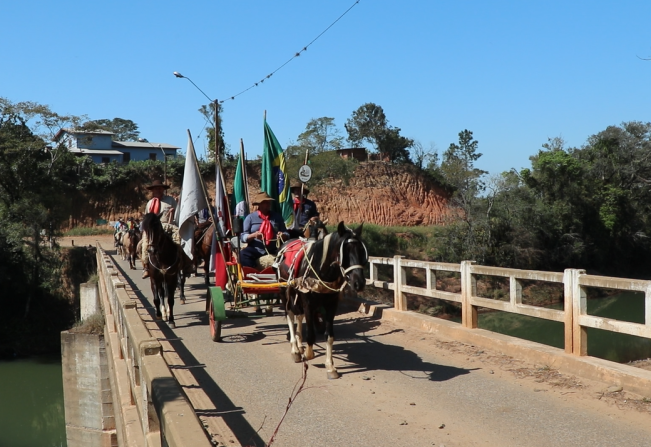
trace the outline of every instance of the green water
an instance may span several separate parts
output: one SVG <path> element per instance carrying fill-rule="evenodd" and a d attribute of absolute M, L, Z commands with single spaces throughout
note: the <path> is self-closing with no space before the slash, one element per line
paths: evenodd
<path fill-rule="evenodd" d="M 57 357 L 41 357 L 0 362 L 0 447 L 66 447 L 66 442 L 61 360 Z"/>
<path fill-rule="evenodd" d="M 478 325 L 480 328 L 564 349 L 564 327 L 562 323 L 503 312 L 479 313 Z M 633 336 L 589 328 L 587 332 L 588 344 L 588 355 L 622 363 L 642 359 L 651 358 L 651 340 Z M 594 298 L 588 299 L 588 314 L 591 315 L 644 324 L 644 294 L 627 292 L 604 298 Z M 562 310 L 562 305 L 549 307 Z"/>

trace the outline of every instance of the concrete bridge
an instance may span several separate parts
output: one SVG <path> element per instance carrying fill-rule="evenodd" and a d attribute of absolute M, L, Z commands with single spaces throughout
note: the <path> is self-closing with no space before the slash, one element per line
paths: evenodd
<path fill-rule="evenodd" d="M 371 258 L 369 286 L 393 291 L 393 307 L 347 299 L 335 325 L 335 360 L 343 378 L 328 382 L 323 365 L 323 347 L 304 373 L 303 365 L 291 362 L 284 317 L 278 308 L 272 316 L 231 319 L 223 325 L 221 344 L 210 341 L 202 278 L 192 278 L 186 286 L 188 304 L 175 303 L 176 330 L 154 320 L 149 283 L 112 254 L 98 248 L 99 287 L 86 287 L 87 303 L 99 302 L 107 322 L 102 340 L 80 346 L 73 335 L 63 335 L 68 447 L 100 445 L 139 446 L 198 446 L 221 445 L 263 446 L 272 441 L 277 446 L 611 446 L 616 445 L 651 446 L 651 377 L 651 372 L 586 356 L 588 326 L 651 338 L 651 282 L 591 276 L 577 269 L 559 273 L 490 268 L 467 262 L 460 264 L 431 263 L 394 258 Z M 478 306 L 563 322 L 566 348 L 558 349 L 477 329 Z M 602 287 L 645 292 L 645 324 L 637 324 L 587 315 L 585 287 Z M 522 282 L 536 280 L 564 285 L 564 311 L 522 304 Z M 406 310 L 414 294 L 462 303 L 462 325 Z M 489 277 L 505 278 L 511 290 L 506 301 L 477 296 L 477 281 Z M 458 293 L 436 289 L 436 276 L 451 271 L 461 281 Z M 408 284 L 409 270 L 422 272 L 425 287 Z"/>

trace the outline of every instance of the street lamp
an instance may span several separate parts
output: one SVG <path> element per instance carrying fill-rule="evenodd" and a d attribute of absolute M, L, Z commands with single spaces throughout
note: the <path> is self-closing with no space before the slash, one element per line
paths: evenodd
<path fill-rule="evenodd" d="M 214 108 L 214 125 L 215 133 L 214 137 L 215 161 L 217 165 L 219 159 L 218 138 L 219 133 L 218 124 L 218 104 L 219 104 L 217 99 L 212 99 L 199 87 L 188 77 L 183 75 L 180 73 L 175 71 L 173 73 L 175 77 L 179 78 L 183 78 L 188 80 L 198 90 L 213 104 Z"/>

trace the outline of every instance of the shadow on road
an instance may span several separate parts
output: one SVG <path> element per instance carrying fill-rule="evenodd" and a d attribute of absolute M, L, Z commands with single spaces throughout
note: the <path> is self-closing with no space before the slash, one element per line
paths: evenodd
<path fill-rule="evenodd" d="M 246 420 L 244 416 L 245 411 L 242 407 L 236 406 L 214 380 L 201 365 L 191 352 L 187 349 L 182 340 L 178 339 L 174 331 L 165 324 L 159 324 L 159 329 L 174 348 L 180 358 L 192 374 L 199 385 L 210 399 L 215 409 L 195 408 L 197 416 L 219 416 L 235 435 L 242 445 L 251 445 L 264 446 L 265 442 L 256 431 Z M 123 266 L 116 262 L 117 267 L 121 270 L 122 274 L 140 300 L 144 303 L 147 310 L 153 318 L 154 314 L 153 305 L 128 275 Z M 190 325 L 201 324 L 202 320 L 207 327 L 207 318 L 204 312 L 196 312 Z M 243 319 L 232 320 L 234 324 L 245 324 Z"/>
<path fill-rule="evenodd" d="M 394 345 L 379 341 L 380 337 L 395 333 L 405 332 L 403 329 L 395 329 L 382 333 L 376 334 L 371 332 L 381 327 L 381 321 L 376 318 L 369 317 L 344 320 L 335 324 L 335 336 L 334 355 L 343 361 L 354 364 L 337 368 L 343 374 L 349 374 L 359 372 L 368 372 L 378 370 L 397 371 L 416 379 L 428 379 L 436 382 L 449 380 L 462 375 L 468 374 L 474 369 L 468 369 L 430 363 L 425 361 L 414 352 L 401 346 Z"/>

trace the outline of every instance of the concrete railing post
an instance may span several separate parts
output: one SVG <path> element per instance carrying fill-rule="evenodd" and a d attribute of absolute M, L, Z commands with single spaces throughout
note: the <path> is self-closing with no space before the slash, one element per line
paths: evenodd
<path fill-rule="evenodd" d="M 83 321 L 89 317 L 101 311 L 100 308 L 98 290 L 98 282 L 89 282 L 80 284 L 80 320 Z"/>
<path fill-rule="evenodd" d="M 572 314 L 572 354 L 579 356 L 586 356 L 588 349 L 587 330 L 580 325 L 580 315 L 587 315 L 587 295 L 585 290 L 579 283 L 580 276 L 585 275 L 585 270 L 572 269 L 572 290 L 571 294 L 572 300 L 571 310 Z"/>
<path fill-rule="evenodd" d="M 436 290 L 436 272 L 429 268 L 426 268 L 426 286 L 427 290 Z"/>
<path fill-rule="evenodd" d="M 462 325 L 467 328 L 477 328 L 477 323 L 478 319 L 477 314 L 477 308 L 471 304 L 471 300 L 472 296 L 476 295 L 476 280 L 471 273 L 471 269 L 475 261 L 461 261 L 461 286 L 462 308 Z"/>
<path fill-rule="evenodd" d="M 568 354 L 573 354 L 573 301 L 574 279 L 574 269 L 565 269 L 563 278 L 564 290 L 564 352 Z"/>
<path fill-rule="evenodd" d="M 369 274 L 370 278 L 369 278 L 371 282 L 377 281 L 378 277 L 377 263 L 371 262 L 369 266 Z"/>
<path fill-rule="evenodd" d="M 402 290 L 402 285 L 406 285 L 406 273 L 404 269 L 401 264 L 401 260 L 402 256 L 396 255 L 394 258 L 394 276 L 393 280 L 394 284 L 394 306 L 396 310 L 403 311 L 407 311 L 407 301 L 405 296 Z"/>
<path fill-rule="evenodd" d="M 512 306 L 514 306 L 522 304 L 522 285 L 521 281 L 516 278 L 512 276 L 508 279 L 510 279 L 510 302 Z"/>

